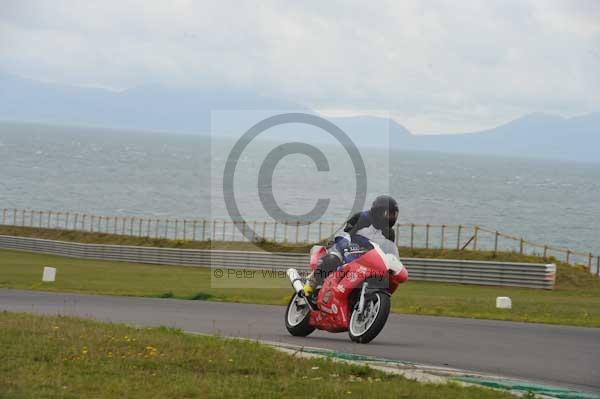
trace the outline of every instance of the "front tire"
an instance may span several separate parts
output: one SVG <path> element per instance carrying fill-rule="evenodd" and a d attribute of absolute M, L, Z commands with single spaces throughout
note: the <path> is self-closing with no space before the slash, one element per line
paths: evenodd
<path fill-rule="evenodd" d="M 390 312 L 391 302 L 390 298 L 387 294 L 380 292 L 375 292 L 365 297 L 365 302 L 363 312 L 358 313 L 358 304 L 355 305 L 351 315 L 348 332 L 351 340 L 358 343 L 368 343 L 374 339 L 381 331 L 385 325 Z"/>
<path fill-rule="evenodd" d="M 305 299 L 299 297 L 296 292 L 291 298 L 286 309 L 285 320 L 286 328 L 291 335 L 303 337 L 307 336 L 313 332 L 316 328 L 309 324 L 310 316 L 310 309 Z"/>

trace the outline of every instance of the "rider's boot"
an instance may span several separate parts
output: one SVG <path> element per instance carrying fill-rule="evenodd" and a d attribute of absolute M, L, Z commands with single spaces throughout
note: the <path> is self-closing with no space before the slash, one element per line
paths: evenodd
<path fill-rule="evenodd" d="M 314 291 L 314 289 L 310 283 L 311 282 L 307 282 L 304 286 L 303 288 L 304 294 L 306 297 L 310 297 Z"/>
<path fill-rule="evenodd" d="M 315 286 L 316 286 L 316 280 L 313 272 L 309 275 L 305 284 L 303 288 L 304 296 L 308 298 L 313 294 Z"/>

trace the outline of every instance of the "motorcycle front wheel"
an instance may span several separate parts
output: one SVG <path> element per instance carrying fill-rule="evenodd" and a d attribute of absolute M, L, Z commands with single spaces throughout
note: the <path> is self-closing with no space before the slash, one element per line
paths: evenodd
<path fill-rule="evenodd" d="M 381 331 L 385 325 L 389 315 L 391 303 L 389 295 L 381 292 L 375 292 L 365 297 L 365 301 L 362 312 L 358 312 L 358 302 L 353 308 L 350 320 L 348 333 L 352 341 L 359 343 L 367 343 L 374 339 Z"/>
<path fill-rule="evenodd" d="M 291 335 L 304 337 L 307 336 L 315 330 L 315 328 L 309 324 L 310 314 L 310 309 L 305 299 L 300 297 L 295 293 L 290 300 L 286 309 L 285 322 L 286 328 Z"/>

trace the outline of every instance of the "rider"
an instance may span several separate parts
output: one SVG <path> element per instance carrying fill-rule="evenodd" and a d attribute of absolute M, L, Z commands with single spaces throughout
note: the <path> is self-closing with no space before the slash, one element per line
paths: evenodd
<path fill-rule="evenodd" d="M 385 195 L 380 195 L 373 201 L 370 210 L 357 213 L 348 220 L 343 230 L 337 233 L 332 244 L 325 255 L 319 261 L 315 270 L 309 277 L 304 287 L 305 296 L 310 296 L 316 287 L 321 284 L 325 278 L 343 264 L 350 262 L 364 253 L 366 248 L 370 247 L 369 242 L 377 243 L 385 251 L 393 253 L 398 257 L 398 251 L 395 243 L 395 235 L 393 227 L 398 217 L 398 204 L 392 197 Z"/>

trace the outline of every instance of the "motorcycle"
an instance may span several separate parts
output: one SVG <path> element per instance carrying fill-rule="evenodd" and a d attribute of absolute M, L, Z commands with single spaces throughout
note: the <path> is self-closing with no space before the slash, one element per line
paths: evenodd
<path fill-rule="evenodd" d="M 295 291 L 288 304 L 285 317 L 285 325 L 290 335 L 305 337 L 317 329 L 333 332 L 342 332 L 347 331 L 351 340 L 358 343 L 369 343 L 381 332 L 389 316 L 391 296 L 400 284 L 408 279 L 408 272 L 401 262 L 394 254 L 386 253 L 375 243 L 371 242 L 372 248 L 357 259 L 344 265 L 329 275 L 310 297 L 305 297 L 303 289 L 305 282 L 296 269 L 290 268 L 286 272 Z M 324 246 L 314 246 L 310 252 L 310 268 L 314 271 L 320 258 L 328 252 Z"/>

